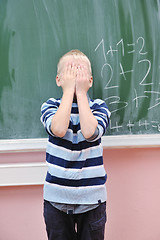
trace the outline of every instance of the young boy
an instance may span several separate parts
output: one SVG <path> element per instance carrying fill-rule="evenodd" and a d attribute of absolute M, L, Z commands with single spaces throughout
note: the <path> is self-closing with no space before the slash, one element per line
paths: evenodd
<path fill-rule="evenodd" d="M 78 50 L 72 50 L 64 55 L 59 61 L 57 68 L 56 84 L 60 87 L 62 87 L 63 95 L 61 99 L 50 98 L 47 102 L 42 105 L 41 111 L 42 113 L 41 120 L 45 128 L 49 135 L 48 145 L 46 151 L 46 158 L 48 169 L 44 189 L 44 215 L 48 237 L 49 240 L 103 240 L 106 218 L 106 189 L 105 184 L 107 176 L 103 164 L 103 150 L 101 144 L 101 136 L 104 134 L 109 122 L 110 113 L 104 101 L 99 99 L 93 100 L 89 99 L 87 93 L 93 82 L 90 62 L 86 55 Z"/>

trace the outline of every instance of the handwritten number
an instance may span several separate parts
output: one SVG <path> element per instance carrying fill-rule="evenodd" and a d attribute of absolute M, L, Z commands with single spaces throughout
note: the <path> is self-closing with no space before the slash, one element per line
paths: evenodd
<path fill-rule="evenodd" d="M 139 54 L 144 55 L 148 53 L 146 52 L 142 52 L 145 44 L 145 41 L 143 37 L 139 37 L 137 40 L 137 44 L 141 39 L 142 41 L 142 46 L 139 52 Z"/>
<path fill-rule="evenodd" d="M 154 83 L 144 83 L 144 82 L 146 79 L 151 69 L 151 62 L 147 59 L 142 60 L 138 61 L 138 63 L 147 62 L 148 63 L 148 67 L 147 72 L 142 80 L 139 84 L 139 85 L 143 85 L 143 86 L 147 85 L 151 85 Z"/>
<path fill-rule="evenodd" d="M 105 51 L 104 43 L 104 39 L 102 38 L 101 42 L 99 43 L 95 49 L 96 52 L 97 50 L 100 46 L 101 45 L 102 45 L 102 49 L 105 62 L 107 62 Z"/>
<path fill-rule="evenodd" d="M 110 75 L 109 80 L 106 85 L 104 89 L 109 89 L 119 87 L 117 86 L 108 86 L 112 80 L 113 74 L 113 70 L 110 64 L 106 63 L 105 63 L 102 68 L 101 73 L 101 75 L 102 79 L 104 75 L 103 72 L 105 67 L 109 68 L 110 72 Z"/>
<path fill-rule="evenodd" d="M 109 105 L 116 104 L 116 105 L 119 104 L 123 105 L 123 106 L 111 111 L 111 113 L 116 112 L 127 107 L 128 105 L 128 103 L 123 101 L 120 101 L 120 97 L 118 96 L 112 96 L 105 99 L 105 101 L 106 101 L 110 99 L 113 99 L 115 101 L 109 102 Z"/>
<path fill-rule="evenodd" d="M 124 42 L 122 38 L 116 45 L 118 46 L 121 42 L 122 50 L 122 56 L 124 56 Z"/>

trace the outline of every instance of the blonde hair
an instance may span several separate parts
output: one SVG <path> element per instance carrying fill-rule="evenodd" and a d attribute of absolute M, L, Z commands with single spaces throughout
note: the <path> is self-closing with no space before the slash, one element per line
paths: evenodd
<path fill-rule="evenodd" d="M 80 58 L 83 59 L 87 60 L 89 67 L 90 73 L 92 74 L 91 64 L 89 59 L 84 53 L 77 49 L 73 49 L 75 50 L 72 50 L 63 55 L 59 60 L 58 64 L 57 65 L 57 74 L 58 74 L 60 73 L 61 61 L 63 59 L 66 57 L 71 56 L 76 59 Z"/>

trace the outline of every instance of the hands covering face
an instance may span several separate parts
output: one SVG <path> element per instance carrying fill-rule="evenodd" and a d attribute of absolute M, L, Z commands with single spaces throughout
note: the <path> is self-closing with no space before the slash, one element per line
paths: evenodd
<path fill-rule="evenodd" d="M 61 86 L 64 92 L 65 91 L 73 91 L 76 95 L 79 94 L 86 94 L 91 86 L 92 86 L 92 77 L 89 70 L 88 65 L 83 61 L 82 61 L 78 63 L 72 62 L 68 62 L 63 69 L 59 77 L 59 86 Z"/>

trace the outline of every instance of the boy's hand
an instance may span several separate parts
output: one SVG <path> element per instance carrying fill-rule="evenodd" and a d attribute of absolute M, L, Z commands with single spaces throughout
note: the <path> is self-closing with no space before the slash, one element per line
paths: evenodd
<path fill-rule="evenodd" d="M 88 70 L 88 68 L 87 67 L 83 65 L 79 65 L 77 69 L 76 82 L 76 95 L 79 94 L 86 94 L 91 86 L 92 86 L 92 78 L 89 73 Z"/>
<path fill-rule="evenodd" d="M 93 114 L 90 108 L 89 101 L 88 102 L 87 92 L 92 85 L 92 81 L 93 79 L 87 66 L 81 65 L 79 66 L 77 70 L 76 85 L 76 90 L 77 102 L 78 106 L 80 123 L 81 131 L 85 139 L 88 139 L 92 137 L 95 132 L 98 125 L 98 121 L 97 120 Z"/>
<path fill-rule="evenodd" d="M 63 91 L 63 92 L 68 91 L 69 91 L 73 93 L 75 92 L 75 88 L 76 76 L 76 66 L 74 64 L 70 63 L 66 65 L 63 72 L 61 73 L 60 78 L 60 86 L 62 87 Z"/>

